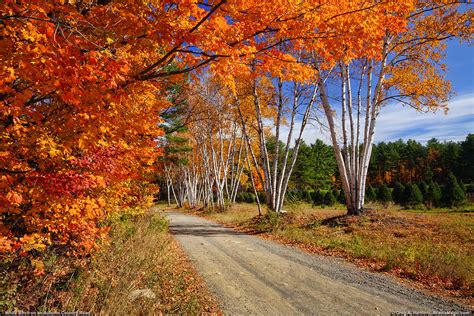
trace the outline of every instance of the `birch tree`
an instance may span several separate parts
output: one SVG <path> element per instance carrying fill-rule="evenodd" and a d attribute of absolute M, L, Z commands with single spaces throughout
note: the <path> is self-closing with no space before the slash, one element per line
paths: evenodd
<path fill-rule="evenodd" d="M 263 184 L 266 200 L 266 204 L 270 209 L 278 213 L 282 211 L 289 180 L 294 167 L 302 140 L 303 133 L 308 123 L 311 112 L 317 97 L 317 86 L 309 86 L 296 81 L 285 82 L 282 78 L 274 78 L 277 84 L 272 84 L 268 78 L 258 78 L 240 85 L 242 91 L 235 96 L 234 105 L 239 115 L 242 131 L 248 143 L 249 156 L 262 175 L 260 180 Z M 271 136 L 274 142 L 273 151 L 269 151 L 268 140 Z M 254 138 L 257 143 L 257 154 L 250 143 Z M 285 138 L 282 134 L 282 130 L 285 126 L 289 130 Z M 273 90 L 269 99 L 269 87 Z M 284 146 L 279 146 L 282 141 Z"/>
<path fill-rule="evenodd" d="M 442 109 L 447 110 L 447 104 L 450 94 L 450 84 L 444 77 L 444 66 L 441 61 L 445 47 L 441 42 L 451 38 L 470 39 L 472 32 L 471 21 L 473 11 L 459 12 L 457 3 L 443 4 L 437 2 L 419 3 L 416 11 L 408 13 L 406 32 L 392 33 L 387 29 L 373 53 L 365 52 L 355 59 L 345 52 L 335 57 L 338 61 L 330 66 L 319 56 L 313 60 L 315 70 L 319 74 L 317 83 L 321 105 L 326 118 L 332 144 L 335 153 L 349 215 L 358 215 L 363 211 L 367 174 L 375 136 L 377 119 L 384 106 L 408 106 L 423 112 L 436 111 Z M 331 86 L 323 82 L 324 75 L 332 72 Z M 338 90 L 332 87 L 339 85 Z"/>

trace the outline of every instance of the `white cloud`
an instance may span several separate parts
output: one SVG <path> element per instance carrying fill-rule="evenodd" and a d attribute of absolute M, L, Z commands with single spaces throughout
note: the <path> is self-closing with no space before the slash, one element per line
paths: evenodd
<path fill-rule="evenodd" d="M 387 141 L 394 141 L 400 139 L 414 139 L 420 142 L 425 142 L 432 138 L 436 138 L 441 141 L 448 140 L 457 141 L 464 140 L 468 133 L 474 133 L 474 94 L 468 94 L 456 98 L 449 102 L 449 111 L 447 115 L 440 111 L 436 113 L 419 113 L 412 108 L 398 104 L 387 105 L 381 112 L 377 122 L 376 136 L 375 137 L 376 142 Z M 328 131 L 317 123 L 315 123 L 307 126 L 303 134 L 303 138 L 307 144 L 313 143 L 317 139 L 321 139 L 329 144 L 330 142 Z M 281 130 L 281 140 L 286 141 L 289 129 L 289 127 L 285 126 Z M 295 129 L 293 133 L 293 139 L 296 138 L 301 126 L 301 121 L 295 122 Z M 325 123 L 325 119 L 321 118 L 321 122 Z"/>
<path fill-rule="evenodd" d="M 315 123 L 311 123 L 306 126 L 302 136 L 302 139 L 308 144 L 314 143 L 316 139 L 320 139 L 327 143 L 330 143 L 330 139 L 326 130 L 322 128 L 319 124 Z M 286 143 L 288 136 L 289 130 L 289 126 L 282 126 L 280 130 L 281 135 L 280 140 Z M 302 121 L 296 121 L 293 132 L 293 141 L 298 137 L 301 127 Z"/>
<path fill-rule="evenodd" d="M 421 142 L 425 142 L 432 138 L 436 138 L 440 140 L 450 140 L 457 141 L 465 139 L 467 133 L 474 133 L 474 94 L 460 96 L 449 102 L 449 111 L 447 115 L 442 112 L 432 113 L 420 113 L 410 107 L 404 107 L 398 104 L 389 105 L 382 109 L 377 124 L 376 141 L 392 141 L 401 138 L 405 140 L 410 139 L 414 139 Z"/>

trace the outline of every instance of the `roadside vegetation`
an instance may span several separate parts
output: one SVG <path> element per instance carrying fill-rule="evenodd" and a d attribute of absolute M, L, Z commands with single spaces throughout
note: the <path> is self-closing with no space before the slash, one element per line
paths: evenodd
<path fill-rule="evenodd" d="M 233 226 L 246 231 L 287 244 L 295 245 L 309 252 L 333 255 L 343 257 L 375 271 L 387 272 L 400 277 L 413 280 L 424 287 L 459 299 L 472 300 L 474 284 L 474 214 L 465 209 L 454 210 L 450 209 L 415 210 L 411 209 L 404 209 L 392 204 L 384 206 L 380 204 L 370 204 L 371 210 L 367 211 L 361 216 L 346 216 L 344 207 L 340 205 L 329 207 L 314 207 L 306 203 L 297 203 L 289 204 L 285 215 L 279 215 L 274 212 L 267 212 L 258 217 L 256 206 L 252 204 L 240 203 L 223 212 L 207 212 L 203 211 L 196 213 L 218 222 Z"/>
<path fill-rule="evenodd" d="M 1 287 L 4 291 L 0 305 L 0 311 L 86 311 L 95 314 L 126 314 L 130 315 L 157 314 L 199 314 L 209 312 L 218 312 L 217 304 L 209 293 L 180 248 L 168 233 L 168 222 L 155 207 L 144 214 L 124 213 L 109 220 L 110 230 L 107 244 L 101 244 L 101 250 L 90 257 L 81 259 L 72 257 L 57 256 L 53 253 L 47 254 L 44 264 L 43 272 L 34 279 L 27 276 L 34 271 L 25 271 L 23 266 L 27 266 L 27 260 L 18 258 L 14 264 L 2 262 L 0 278 Z"/>

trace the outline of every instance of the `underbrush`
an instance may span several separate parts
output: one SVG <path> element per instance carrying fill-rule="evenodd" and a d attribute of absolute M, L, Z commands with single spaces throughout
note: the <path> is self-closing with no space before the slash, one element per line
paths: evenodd
<path fill-rule="evenodd" d="M 210 213 L 207 217 L 225 223 L 235 225 L 258 234 L 265 233 L 268 237 L 287 243 L 296 245 L 309 251 L 341 256 L 378 271 L 388 271 L 399 276 L 415 280 L 431 288 L 446 290 L 453 296 L 470 297 L 474 296 L 474 214 L 450 210 L 403 210 L 390 207 L 382 211 L 372 210 L 359 217 L 345 216 L 344 209 L 314 208 L 304 204 L 288 208 L 288 213 L 280 215 L 269 211 L 260 217 L 256 217 L 256 210 L 249 205 L 238 205 L 223 213 Z M 376 204 L 370 206 L 374 209 L 379 209 Z"/>
<path fill-rule="evenodd" d="M 1 284 L 5 291 L 0 302 L 2 311 L 86 311 L 96 314 L 148 314 L 153 313 L 192 314 L 217 311 L 216 304 L 194 272 L 192 267 L 176 243 L 168 234 L 168 222 L 160 213 L 152 209 L 144 215 L 132 214 L 123 214 L 110 219 L 110 237 L 107 244 L 102 245 L 101 250 L 90 257 L 81 259 L 56 256 L 52 253 L 44 256 L 44 275 L 29 279 L 10 266 L 1 275 Z"/>

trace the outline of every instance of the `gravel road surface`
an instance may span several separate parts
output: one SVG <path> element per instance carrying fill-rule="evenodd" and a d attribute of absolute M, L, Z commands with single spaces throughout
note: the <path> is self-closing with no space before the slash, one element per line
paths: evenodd
<path fill-rule="evenodd" d="M 232 315 L 388 315 L 392 312 L 401 312 L 466 311 L 466 308 L 443 299 L 426 295 L 419 291 L 405 286 L 388 276 L 365 271 L 340 259 L 304 253 L 300 250 L 248 235 L 198 217 L 175 212 L 166 212 L 170 222 L 170 230 L 186 252 L 209 287 L 220 302 L 223 313 Z"/>

